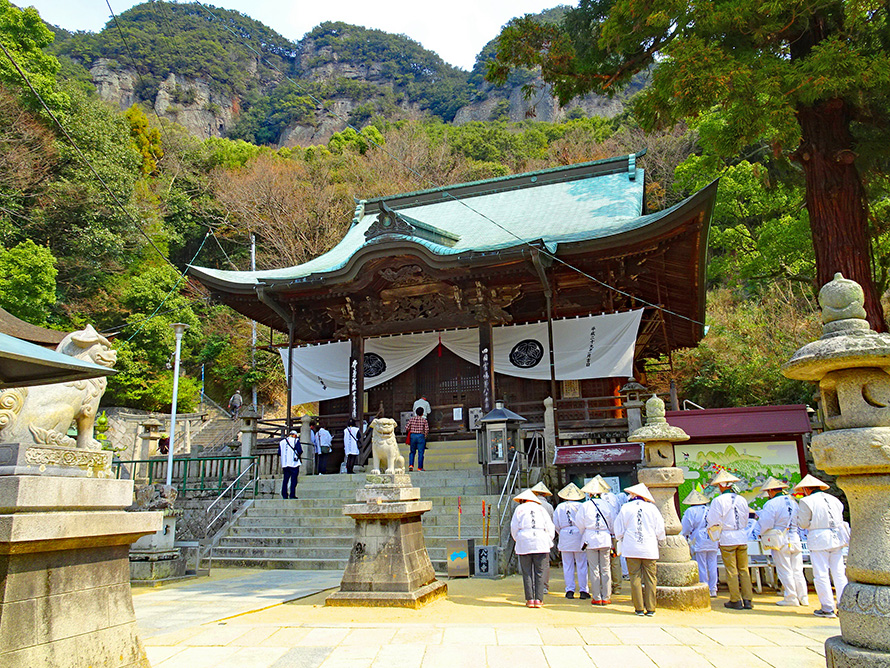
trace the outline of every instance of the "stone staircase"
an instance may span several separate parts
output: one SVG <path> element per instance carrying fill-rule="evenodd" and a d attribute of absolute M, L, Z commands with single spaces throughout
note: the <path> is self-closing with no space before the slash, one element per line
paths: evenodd
<path fill-rule="evenodd" d="M 214 566 L 281 568 L 308 570 L 344 570 L 352 547 L 354 520 L 342 514 L 342 505 L 355 502 L 355 489 L 365 483 L 365 475 L 357 473 L 351 476 L 344 474 L 316 476 L 301 476 L 297 490 L 298 500 L 257 499 L 230 525 L 213 550 L 212 557 Z M 425 471 L 411 473 L 412 483 L 421 489 L 421 499 L 432 501 L 432 510 L 423 515 L 424 536 L 435 571 L 446 572 L 446 541 L 458 538 L 458 496 L 462 507 L 460 533 L 462 538 L 482 539 L 482 501 L 488 508 L 497 502 L 498 495 L 485 495 L 485 481 L 476 459 L 475 441 L 449 443 L 434 443 L 425 462 Z M 490 544 L 498 544 L 497 517 L 492 517 Z M 281 478 L 274 482 L 280 490 Z"/>

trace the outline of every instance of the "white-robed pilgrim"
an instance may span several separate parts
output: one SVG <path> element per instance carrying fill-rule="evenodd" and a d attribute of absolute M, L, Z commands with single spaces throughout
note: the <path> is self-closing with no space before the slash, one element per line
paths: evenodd
<path fill-rule="evenodd" d="M 300 467 L 301 463 L 299 454 L 300 448 L 299 440 L 295 431 L 291 431 L 290 434 L 279 442 L 279 450 L 281 465 L 282 468 L 289 467 Z"/>
<path fill-rule="evenodd" d="M 555 534 L 554 524 L 536 496 L 527 490 L 515 498 L 526 502 L 519 504 L 514 512 L 511 523 L 511 534 L 516 544 L 515 551 L 518 555 L 550 552 Z"/>
<path fill-rule="evenodd" d="M 748 541 L 747 529 L 749 514 L 749 507 L 745 498 L 733 492 L 725 492 L 712 499 L 707 515 L 707 527 L 719 526 L 721 529 L 718 542 L 720 546 L 746 545 Z"/>
<path fill-rule="evenodd" d="M 665 540 L 665 525 L 661 513 L 651 500 L 651 496 L 645 486 L 637 485 L 626 490 L 631 498 L 623 505 L 616 518 L 614 526 L 615 535 L 619 542 L 622 556 L 631 559 L 658 559 L 659 553 L 658 542 Z"/>

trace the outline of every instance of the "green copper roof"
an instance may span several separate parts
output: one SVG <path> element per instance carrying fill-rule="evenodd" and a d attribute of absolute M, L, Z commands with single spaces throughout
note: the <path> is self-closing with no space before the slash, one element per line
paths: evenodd
<path fill-rule="evenodd" d="M 357 215 L 343 239 L 333 249 L 299 266 L 254 272 L 215 270 L 193 266 L 190 272 L 200 278 L 247 287 L 268 282 L 293 281 L 341 269 L 360 248 L 406 238 L 429 249 L 433 254 L 444 256 L 491 251 L 517 246 L 527 242 L 542 242 L 554 253 L 560 243 L 598 239 L 630 231 L 651 222 L 651 216 L 642 217 L 644 190 L 644 173 L 636 164 L 636 155 L 492 180 L 374 200 L 357 209 Z M 382 233 L 367 239 L 366 234 L 383 210 L 391 208 L 408 225 L 414 224 L 416 234 Z M 582 172 L 585 166 L 594 166 L 599 172 Z"/>

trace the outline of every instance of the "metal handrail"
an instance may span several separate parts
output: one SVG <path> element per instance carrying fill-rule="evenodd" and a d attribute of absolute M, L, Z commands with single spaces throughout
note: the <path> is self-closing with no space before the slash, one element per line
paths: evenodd
<path fill-rule="evenodd" d="M 238 492 L 234 494 L 232 498 L 229 502 L 217 515 L 214 519 L 207 523 L 205 530 L 205 536 L 209 531 L 210 527 L 212 527 L 218 519 L 224 515 L 234 503 L 250 486 L 249 484 L 242 487 Z M 237 482 L 243 475 L 247 473 L 257 465 L 255 461 L 250 464 L 246 470 L 227 487 L 207 509 L 206 514 L 209 515 L 211 509 Z M 258 480 L 258 475 L 250 482 L 255 485 Z"/>
<path fill-rule="evenodd" d="M 688 410 L 687 406 L 691 406 L 695 408 L 695 409 L 704 410 L 704 408 L 703 407 L 688 399 L 684 399 L 683 404 L 683 410 Z"/>
<path fill-rule="evenodd" d="M 522 454 L 516 453 L 511 461 L 497 505 L 498 510 L 500 511 L 505 495 L 512 494 L 521 472 L 521 460 Z M 509 503 L 504 506 L 503 512 L 499 512 L 498 528 L 500 533 L 506 513 L 509 508 Z"/>
<path fill-rule="evenodd" d="M 174 458 L 174 466 L 178 466 L 180 475 L 174 478 L 180 496 L 185 497 L 188 492 L 209 492 L 223 490 L 228 477 L 224 475 L 224 463 L 246 460 L 252 464 L 256 464 L 256 457 L 222 456 L 186 458 L 180 457 Z M 134 478 L 139 465 L 146 465 L 146 477 L 149 484 L 160 481 L 166 477 L 166 467 L 168 463 L 166 458 L 159 457 L 150 459 L 138 460 L 115 460 L 112 465 L 116 468 L 115 477 L 120 479 L 125 466 L 131 469 L 130 474 Z M 218 471 L 214 473 L 208 470 L 211 463 L 218 462 Z"/>

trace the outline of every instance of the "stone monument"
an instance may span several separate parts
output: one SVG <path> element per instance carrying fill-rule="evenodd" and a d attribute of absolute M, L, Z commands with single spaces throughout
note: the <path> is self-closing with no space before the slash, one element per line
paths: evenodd
<path fill-rule="evenodd" d="M 823 337 L 799 349 L 784 366 L 783 373 L 789 378 L 818 382 L 825 430 L 813 437 L 810 447 L 815 466 L 837 477 L 837 484 L 845 492 L 850 508 L 851 537 L 846 569 L 849 580 L 838 606 L 841 635 L 826 640 L 826 663 L 829 668 L 890 668 L 890 505 L 887 501 L 890 486 L 890 335 L 873 332 L 866 321 L 863 292 L 859 285 L 838 274 L 820 290 L 819 301 L 822 311 Z"/>
<path fill-rule="evenodd" d="M 390 472 L 367 474 L 365 486 L 356 490 L 356 503 L 344 505 L 343 513 L 355 518 L 354 542 L 339 591 L 326 598 L 326 606 L 378 606 L 418 608 L 447 595 L 447 585 L 437 580 L 425 545 L 421 516 L 432 508 L 431 501 L 421 501 L 419 488 L 412 486 L 410 477 L 399 468 Z"/>
<path fill-rule="evenodd" d="M 708 610 L 711 606 L 708 585 L 699 581 L 697 563 L 692 559 L 687 540 L 681 534 L 681 524 L 674 501 L 677 489 L 684 481 L 683 470 L 675 466 L 673 443 L 687 441 L 690 437 L 681 429 L 668 424 L 665 417 L 665 403 L 654 394 L 646 403 L 646 424 L 629 435 L 629 441 L 644 443 L 646 465 L 638 470 L 638 480 L 650 490 L 665 522 L 666 541 L 659 548 L 659 557 L 657 563 L 657 602 L 660 607 L 684 610 Z"/>
<path fill-rule="evenodd" d="M 160 512 L 163 517 L 161 528 L 153 534 L 141 537 L 131 545 L 129 554 L 131 583 L 157 583 L 182 578 L 186 573 L 186 558 L 175 545 L 176 523 L 183 511 L 174 507 L 177 492 L 175 487 L 157 483 L 145 485 L 140 485 L 135 488 L 135 501 L 130 510 L 134 512 Z"/>

